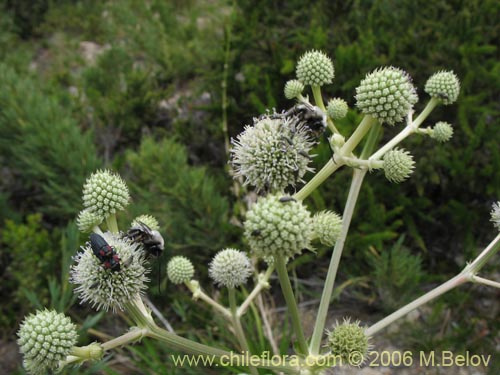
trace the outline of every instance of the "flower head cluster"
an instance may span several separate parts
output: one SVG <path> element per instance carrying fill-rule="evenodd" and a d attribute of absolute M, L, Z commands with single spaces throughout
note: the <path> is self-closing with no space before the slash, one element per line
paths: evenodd
<path fill-rule="evenodd" d="M 139 226 L 139 222 L 146 224 L 151 230 L 155 231 L 159 231 L 160 227 L 157 219 L 154 217 L 150 215 L 140 215 L 133 220 L 131 224 L 131 227 L 135 227 Z"/>
<path fill-rule="evenodd" d="M 492 205 L 491 218 L 491 220 L 496 228 L 500 231 L 500 202 L 497 202 Z"/>
<path fill-rule="evenodd" d="M 102 223 L 103 217 L 95 213 L 88 210 L 89 209 L 83 209 L 79 214 L 77 218 L 77 225 L 79 230 L 83 233 L 90 233 L 94 228 Z"/>
<path fill-rule="evenodd" d="M 437 122 L 432 129 L 430 136 L 434 139 L 438 141 L 443 143 L 446 142 L 451 139 L 451 138 L 453 134 L 453 129 L 451 125 L 449 123 L 440 121 L 442 122 Z"/>
<path fill-rule="evenodd" d="M 323 211 L 314 215 L 312 219 L 315 237 L 323 244 L 327 246 L 333 246 L 336 242 L 340 234 L 341 229 L 342 225 L 342 220 L 341 216 L 334 212 L 330 211 Z"/>
<path fill-rule="evenodd" d="M 70 319 L 64 315 L 55 311 L 44 310 L 28 316 L 22 323 L 18 332 L 20 350 L 24 357 L 24 366 L 29 373 L 34 374 L 42 374 L 49 370 L 56 370 L 60 361 L 65 359 L 77 341 L 77 334 L 76 325 L 72 323 Z"/>
<path fill-rule="evenodd" d="M 294 200 L 290 197 L 282 197 L 274 195 L 269 195 L 266 197 L 260 198 L 247 213 L 244 225 L 245 231 L 245 236 L 253 253 L 259 257 L 273 257 L 277 255 L 282 255 L 286 258 L 300 254 L 305 249 L 311 249 L 311 241 L 314 236 L 312 225 L 312 220 L 309 212 L 305 206 L 300 202 Z"/>
<path fill-rule="evenodd" d="M 347 102 L 344 100 L 340 98 L 333 98 L 328 102 L 327 107 L 327 112 L 328 116 L 334 120 L 338 120 L 343 118 L 347 115 L 348 107 Z"/>
<path fill-rule="evenodd" d="M 132 243 L 106 232 L 103 236 L 104 240 L 113 248 L 119 258 L 120 268 L 116 270 L 105 268 L 102 262 L 94 253 L 90 242 L 75 256 L 76 264 L 72 266 L 70 273 L 70 281 L 78 286 L 74 289 L 82 302 L 88 302 L 99 310 L 124 310 L 125 305 L 145 290 L 148 279 L 146 275 L 149 271 L 145 266 L 144 255 L 139 244 Z"/>
<path fill-rule="evenodd" d="M 216 254 L 209 266 L 209 276 L 213 279 L 215 283 L 221 286 L 225 286 L 231 288 L 237 287 L 244 284 L 252 273 L 252 266 L 249 258 L 244 252 L 229 248 L 220 251 Z"/>
<path fill-rule="evenodd" d="M 424 90 L 432 97 L 437 99 L 445 105 L 453 104 L 457 99 L 459 94 L 460 88 L 460 82 L 458 78 L 453 71 L 441 71 L 432 75 L 426 82 Z"/>
<path fill-rule="evenodd" d="M 392 125 L 403 120 L 409 113 L 418 99 L 415 88 L 411 81 L 411 77 L 404 71 L 394 67 L 391 66 L 378 69 L 369 74 L 361 81 L 360 85 L 356 90 L 356 105 L 364 114 L 372 116 L 377 119 L 382 123 L 386 123 Z"/>
<path fill-rule="evenodd" d="M 360 322 L 358 321 L 351 323 L 349 319 L 344 319 L 344 321 L 341 325 L 337 322 L 332 331 L 328 332 L 328 346 L 331 350 L 332 354 L 338 356 L 343 360 L 344 364 L 355 366 L 359 366 L 363 364 L 370 347 L 368 335 L 366 336 L 364 328 L 359 326 Z"/>
<path fill-rule="evenodd" d="M 83 204 L 86 210 L 99 216 L 105 218 L 125 208 L 129 203 L 130 197 L 128 188 L 122 178 L 117 174 L 108 170 L 94 172 L 86 181 L 83 188 Z"/>
<path fill-rule="evenodd" d="M 388 180 L 395 183 L 399 183 L 405 181 L 412 173 L 414 168 L 414 164 L 413 158 L 409 152 L 402 149 L 394 149 L 386 153 L 384 157 L 384 166 L 383 166 L 385 175 Z"/>
<path fill-rule="evenodd" d="M 300 58 L 297 64 L 296 73 L 298 80 L 305 85 L 320 86 L 331 83 L 334 77 L 334 67 L 332 61 L 324 52 L 313 50 L 307 52 L 302 56 Z"/>
<path fill-rule="evenodd" d="M 304 84 L 298 80 L 290 80 L 286 82 L 284 90 L 284 94 L 287 99 L 292 99 L 296 98 L 300 96 L 304 89 Z"/>
<path fill-rule="evenodd" d="M 185 257 L 181 256 L 174 256 L 169 262 L 167 266 L 167 275 L 170 281 L 175 284 L 181 284 L 187 282 L 191 280 L 194 274 L 194 269 L 193 265 L 189 259 Z"/>
<path fill-rule="evenodd" d="M 295 117 L 279 118 L 273 118 L 266 116 L 255 120 L 254 126 L 247 126 L 233 143 L 232 156 L 232 163 L 236 172 L 236 176 L 245 176 L 245 184 L 251 184 L 259 190 L 282 191 L 289 186 L 294 186 L 301 181 L 306 172 L 313 170 L 308 167 L 310 160 L 308 154 L 313 145 L 307 129 Z"/>

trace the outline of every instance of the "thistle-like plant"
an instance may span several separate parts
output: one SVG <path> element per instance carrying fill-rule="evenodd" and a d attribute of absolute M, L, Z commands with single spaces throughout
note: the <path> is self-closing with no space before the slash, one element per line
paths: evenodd
<path fill-rule="evenodd" d="M 332 83 L 335 71 L 332 59 L 323 52 L 312 50 L 300 57 L 296 70 L 297 77 L 287 82 L 284 91 L 286 97 L 297 102 L 293 110 L 259 115 L 233 142 L 230 162 L 237 177 L 260 193 L 243 218 L 245 250 L 226 248 L 216 253 L 208 266 L 210 277 L 220 289 L 218 295 L 227 296 L 227 305 L 204 290 L 195 276 L 195 268 L 187 257 L 176 255 L 167 264 L 167 276 L 171 283 L 189 291 L 194 300 L 208 304 L 229 323 L 237 341 L 233 352 L 199 343 L 160 328 L 143 302 L 149 266 L 144 247 L 146 242 L 123 234 L 118 228 L 116 214 L 127 207 L 130 197 L 125 182 L 116 173 L 106 170 L 97 172 L 88 178 L 83 190 L 83 208 L 77 219 L 79 229 L 86 234 L 91 232 L 90 241 L 75 254 L 70 278 L 81 301 L 99 309 L 121 311 L 131 319 L 134 327 L 117 338 L 85 347 L 76 347 L 76 328 L 66 317 L 51 311 L 43 311 L 26 318 L 19 331 L 19 343 L 27 371 L 36 374 L 89 360 L 99 360 L 106 351 L 133 343 L 145 337 L 162 341 L 175 350 L 210 356 L 217 362 L 230 357 L 244 363 L 250 348 L 242 320 L 259 295 L 269 287 L 272 274 L 276 271 L 291 323 L 294 345 L 285 351 L 294 350 L 298 357 L 276 363 L 257 353 L 251 362 L 246 364 L 247 372 L 257 375 L 260 368 L 286 374 L 321 374 L 332 357 L 340 357 L 344 363 L 357 366 L 363 363 L 372 342 L 376 345 L 376 334 L 411 311 L 466 282 L 474 282 L 500 288 L 500 283 L 477 276 L 483 267 L 500 249 L 500 234 L 454 277 L 372 325 L 348 319 L 327 329 L 326 322 L 331 303 L 337 272 L 360 190 L 367 172 L 382 169 L 389 182 L 400 183 L 408 179 L 418 163 L 400 144 L 410 135 L 425 135 L 441 143 L 450 140 L 454 130 L 449 123 L 441 122 L 426 128 L 420 127 L 438 104 L 449 105 L 458 99 L 460 84 L 454 72 L 440 71 L 429 78 L 423 89 L 431 98 L 415 119 L 416 89 L 408 73 L 397 67 L 381 67 L 368 74 L 356 89 L 356 106 L 364 116 L 352 134 L 341 134 L 335 123 L 346 115 L 348 108 L 344 99 L 333 98 L 324 105 L 321 88 Z M 306 337 L 286 263 L 313 249 L 316 243 L 333 248 L 328 271 L 324 278 L 323 290 L 311 337 Z M 341 168 L 353 168 L 353 176 L 342 216 L 332 211 L 311 212 L 305 201 L 315 189 Z M 330 160 L 302 186 L 312 169 L 310 165 L 312 146 L 324 138 L 328 140 L 332 153 Z M 404 125 L 399 133 L 379 148 L 378 141 L 382 126 L 393 126 Z M 132 226 L 143 223 L 156 232 L 162 227 L 155 218 L 144 214 L 133 221 Z M 492 207 L 491 221 L 500 230 L 500 202 Z M 246 286 L 242 302 L 238 304 L 238 292 Z M 305 90 L 310 88 L 314 101 L 310 102 Z M 317 137 L 323 131 L 328 137 Z"/>

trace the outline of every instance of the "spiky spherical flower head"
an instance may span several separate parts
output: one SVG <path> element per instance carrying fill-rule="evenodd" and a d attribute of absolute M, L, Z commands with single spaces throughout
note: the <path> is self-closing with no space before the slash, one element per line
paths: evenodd
<path fill-rule="evenodd" d="M 169 262 L 167 266 L 167 275 L 170 281 L 175 284 L 181 284 L 187 282 L 191 280 L 194 274 L 194 269 L 193 265 L 189 259 L 185 257 L 181 256 L 174 256 Z"/>
<path fill-rule="evenodd" d="M 78 286 L 74 289 L 82 303 L 87 302 L 98 310 L 124 310 L 124 306 L 135 298 L 138 294 L 142 294 L 146 287 L 148 268 L 145 267 L 144 253 L 140 244 L 136 244 L 107 232 L 102 235 L 105 241 L 113 248 L 119 258 L 120 266 L 119 270 L 106 269 L 103 264 L 93 252 L 90 243 L 87 243 L 75 257 L 76 264 L 71 267 L 70 276 L 70 281 Z"/>
<path fill-rule="evenodd" d="M 77 342 L 77 326 L 71 322 L 70 318 L 53 310 L 43 310 L 30 315 L 23 321 L 17 334 L 19 338 L 17 342 L 24 357 L 24 367 L 32 374 L 44 373 L 48 370 L 56 370 L 60 361 L 65 359 Z"/>
<path fill-rule="evenodd" d="M 341 216 L 334 212 L 330 211 L 323 211 L 314 215 L 312 220 L 313 224 L 315 238 L 319 239 L 321 243 L 327 246 L 333 246 L 336 242 L 340 234 L 341 229 L 342 225 L 342 220 Z"/>
<path fill-rule="evenodd" d="M 356 105 L 364 114 L 369 115 L 379 120 L 380 123 L 386 123 L 390 125 L 400 122 L 407 116 L 412 109 L 414 104 L 418 101 L 416 90 L 411 81 L 411 77 L 401 69 L 390 66 L 377 69 L 370 73 L 364 78 L 356 89 Z"/>
<path fill-rule="evenodd" d="M 459 94 L 460 88 L 460 82 L 458 78 L 453 71 L 441 71 L 432 75 L 426 82 L 424 90 L 432 97 L 437 99 L 445 105 L 453 104 L 457 99 Z"/>
<path fill-rule="evenodd" d="M 257 257 L 274 257 L 278 255 L 282 255 L 286 258 L 290 258 L 301 253 L 303 249 L 311 249 L 311 241 L 314 236 L 310 213 L 304 205 L 299 201 L 295 201 L 291 196 L 269 195 L 266 197 L 261 197 L 252 207 L 247 213 L 244 225 L 245 231 L 244 233 L 252 251 Z"/>
<path fill-rule="evenodd" d="M 443 142 L 442 143 L 446 142 L 451 139 L 451 138 L 453 134 L 453 130 L 452 125 L 446 122 L 439 122 L 434 125 L 430 134 L 431 137 L 439 142 Z"/>
<path fill-rule="evenodd" d="M 340 98 L 333 98 L 328 102 L 327 107 L 327 112 L 328 116 L 334 120 L 338 120 L 344 118 L 346 115 L 348 110 L 348 106 L 346 101 Z"/>
<path fill-rule="evenodd" d="M 77 219 L 77 226 L 79 230 L 83 233 L 90 233 L 94 228 L 102 223 L 103 218 L 97 214 L 88 210 L 89 209 L 85 209 L 79 212 Z"/>
<path fill-rule="evenodd" d="M 320 86 L 331 83 L 334 77 L 334 68 L 332 60 L 322 51 L 312 50 L 302 55 L 299 60 L 296 67 L 296 73 L 298 80 L 305 85 Z"/>
<path fill-rule="evenodd" d="M 337 322 L 332 331 L 327 332 L 328 336 L 328 345 L 333 355 L 340 356 L 344 364 L 355 366 L 359 366 L 363 364 L 370 347 L 369 343 L 370 339 L 365 333 L 365 329 L 360 326 L 360 322 L 358 321 L 351 323 L 349 319 L 345 319 L 341 325 Z"/>
<path fill-rule="evenodd" d="M 496 228 L 500 231 L 500 202 L 497 202 L 492 205 L 491 218 L 491 220 Z"/>
<path fill-rule="evenodd" d="M 236 177 L 241 176 L 245 177 L 245 183 L 255 186 L 257 190 L 282 191 L 289 186 L 293 186 L 302 181 L 305 173 L 313 169 L 309 167 L 310 159 L 308 154 L 314 144 L 309 135 L 308 129 L 295 117 L 279 118 L 274 119 L 267 116 L 255 120 L 254 126 L 247 126 L 234 142 L 231 152 L 231 162 L 235 170 Z"/>
<path fill-rule="evenodd" d="M 287 99 L 293 99 L 299 97 L 302 93 L 304 89 L 304 84 L 298 80 L 290 80 L 286 82 L 284 90 L 284 94 Z"/>
<path fill-rule="evenodd" d="M 409 152 L 403 149 L 394 149 L 386 153 L 384 157 L 384 164 L 383 166 L 385 175 L 388 180 L 394 183 L 398 183 L 402 182 L 408 178 L 412 173 L 414 168 L 414 164 L 413 158 Z"/>
<path fill-rule="evenodd" d="M 130 197 L 128 188 L 122 178 L 117 174 L 108 170 L 101 170 L 92 174 L 86 181 L 83 188 L 83 206 L 89 211 L 105 218 L 125 208 L 129 203 Z"/>
<path fill-rule="evenodd" d="M 228 248 L 220 251 L 216 254 L 209 266 L 209 275 L 214 281 L 214 282 L 220 286 L 225 286 L 231 288 L 237 287 L 245 283 L 250 275 L 252 274 L 252 267 L 251 262 L 247 255 L 243 252 L 235 249 Z"/>
<path fill-rule="evenodd" d="M 151 230 L 157 231 L 161 230 L 157 219 L 154 217 L 150 215 L 140 215 L 133 220 L 131 224 L 132 227 L 137 226 L 139 226 L 139 222 L 141 222 L 147 225 Z"/>

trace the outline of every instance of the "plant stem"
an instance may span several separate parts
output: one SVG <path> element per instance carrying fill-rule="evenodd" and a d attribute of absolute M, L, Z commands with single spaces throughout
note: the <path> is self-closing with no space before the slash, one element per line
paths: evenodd
<path fill-rule="evenodd" d="M 471 281 L 475 283 L 479 283 L 485 285 L 493 287 L 498 288 L 500 289 L 500 283 L 492 280 L 487 279 L 477 276 L 472 276 L 471 279 Z"/>
<path fill-rule="evenodd" d="M 477 256 L 473 262 L 468 265 L 464 271 L 466 271 L 473 275 L 477 274 L 490 258 L 496 254 L 500 248 L 500 235 L 499 233 L 491 243 Z"/>
<path fill-rule="evenodd" d="M 366 329 L 365 333 L 368 337 L 373 335 L 398 319 L 424 304 L 434 299 L 452 289 L 468 281 L 467 276 L 461 273 L 442 284 L 419 298 L 408 304 Z"/>
<path fill-rule="evenodd" d="M 237 311 L 237 315 L 240 317 L 246 312 L 249 306 L 252 302 L 260 293 L 263 289 L 269 287 L 268 281 L 271 275 L 274 270 L 274 266 L 269 266 L 265 273 L 260 275 L 257 284 L 252 291 L 245 300 L 240 306 Z"/>
<path fill-rule="evenodd" d="M 115 234 L 116 234 L 119 232 L 116 218 L 116 214 L 112 214 L 107 217 L 106 218 L 106 223 L 109 231 Z"/>
<path fill-rule="evenodd" d="M 229 297 L 229 301 L 233 326 L 235 330 L 235 333 L 241 348 L 244 353 L 251 354 L 245 334 L 239 317 L 237 314 L 237 310 L 238 310 L 236 302 L 235 289 L 233 288 L 228 288 Z M 258 372 L 256 368 L 252 366 L 248 366 L 250 371 L 253 375 L 258 375 Z"/>
<path fill-rule="evenodd" d="M 312 86 L 312 91 L 316 106 L 320 108 L 326 114 L 327 111 L 322 98 L 321 90 L 320 86 Z M 328 127 L 332 133 L 333 134 L 340 134 L 340 133 L 335 126 L 335 125 L 332 119 L 328 116 L 327 117 L 327 121 Z"/>
<path fill-rule="evenodd" d="M 302 187 L 300 191 L 295 194 L 294 197 L 297 200 L 304 200 L 308 196 L 320 185 L 333 173 L 344 164 L 337 163 L 331 158 L 323 167 L 306 185 Z"/>
<path fill-rule="evenodd" d="M 202 300 L 211 306 L 223 316 L 227 318 L 231 318 L 231 312 L 225 307 L 220 304 L 214 300 L 201 290 L 200 285 L 199 287 L 199 282 L 195 280 L 192 280 L 185 283 L 185 284 L 191 291 L 193 295 L 193 299 L 198 299 L 198 298 Z"/>
<path fill-rule="evenodd" d="M 298 309 L 295 297 L 291 285 L 286 267 L 286 263 L 283 255 L 277 255 L 274 259 L 283 295 L 285 299 L 292 322 L 292 326 L 296 336 L 298 344 L 298 348 L 301 354 L 308 355 L 308 349 L 301 323 Z"/>

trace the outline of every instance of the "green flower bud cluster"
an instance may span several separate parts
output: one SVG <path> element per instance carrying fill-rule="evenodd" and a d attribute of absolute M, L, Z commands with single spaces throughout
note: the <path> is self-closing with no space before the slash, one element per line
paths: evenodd
<path fill-rule="evenodd" d="M 343 360 L 343 364 L 358 366 L 362 365 L 370 348 L 369 341 L 369 337 L 366 336 L 364 328 L 360 327 L 360 322 L 358 321 L 351 323 L 349 319 L 344 319 L 344 323 L 340 324 L 337 322 L 332 331 L 328 332 L 328 345 L 333 355 L 339 356 Z"/>
<path fill-rule="evenodd" d="M 181 256 L 174 256 L 169 262 L 167 266 L 167 275 L 170 281 L 175 284 L 181 284 L 187 282 L 191 280 L 194 274 L 194 269 L 193 265 L 189 259 L 185 257 Z"/>
<path fill-rule="evenodd" d="M 103 220 L 103 217 L 87 209 L 83 209 L 79 214 L 77 218 L 77 226 L 79 230 L 83 233 L 90 233 L 93 229 L 101 224 Z"/>
<path fill-rule="evenodd" d="M 252 273 L 252 268 L 251 261 L 245 253 L 241 251 L 229 248 L 230 249 L 225 249 L 217 253 L 210 264 L 209 269 L 209 275 L 214 281 L 218 285 L 232 288 L 240 286 L 245 283 Z"/>
<path fill-rule="evenodd" d="M 89 243 L 75 256 L 76 264 L 71 267 L 70 274 L 70 281 L 78 286 L 74 289 L 82 302 L 89 302 L 98 310 L 124 310 L 125 305 L 146 289 L 147 275 L 149 271 L 146 267 L 141 245 L 123 239 L 107 232 L 102 235 L 108 244 L 113 247 L 120 260 L 120 270 L 116 271 L 104 268 L 100 260 L 95 256 Z"/>
<path fill-rule="evenodd" d="M 380 123 L 385 123 L 392 125 L 403 120 L 410 112 L 418 99 L 415 89 L 411 81 L 411 77 L 402 70 L 391 66 L 380 68 L 370 73 L 361 81 L 360 85 L 356 90 L 356 105 L 365 115 L 370 115 L 379 120 Z"/>
<path fill-rule="evenodd" d="M 159 231 L 160 227 L 157 219 L 154 217 L 150 215 L 140 215 L 133 220 L 131 224 L 132 227 L 137 226 L 139 226 L 139 222 L 141 222 L 147 225 L 151 230 L 155 231 Z"/>
<path fill-rule="evenodd" d="M 347 115 L 348 107 L 347 102 L 344 100 L 340 98 L 332 98 L 334 99 L 330 99 L 327 105 L 327 112 L 328 116 L 334 120 L 338 120 L 343 118 Z"/>
<path fill-rule="evenodd" d="M 310 159 L 308 155 L 314 143 L 310 138 L 307 128 L 294 118 L 273 118 L 267 116 L 255 120 L 254 126 L 247 126 L 244 131 L 237 138 L 231 151 L 231 161 L 236 173 L 236 177 L 241 176 L 245 177 L 245 184 L 253 185 L 259 190 L 264 190 L 273 192 L 282 191 L 289 186 L 293 186 L 302 181 L 305 173 L 313 170 L 309 167 Z"/>
<path fill-rule="evenodd" d="M 284 94 L 287 99 L 291 99 L 298 98 L 302 93 L 304 89 L 304 84 L 298 80 L 290 80 L 285 84 L 284 93 Z"/>
<path fill-rule="evenodd" d="M 431 130 L 430 137 L 442 143 L 446 142 L 450 140 L 453 134 L 453 129 L 451 125 L 449 123 L 445 122 L 437 122 Z"/>
<path fill-rule="evenodd" d="M 95 173 L 90 176 L 85 183 L 83 189 L 83 205 L 88 211 L 103 218 L 105 218 L 123 209 L 129 204 L 130 198 L 128 188 L 122 178 L 117 174 L 108 170 L 102 170 Z"/>
<path fill-rule="evenodd" d="M 441 71 L 432 75 L 428 80 L 425 85 L 424 91 L 432 97 L 437 99 L 445 105 L 453 104 L 457 99 L 459 94 L 460 88 L 460 82 L 458 78 L 453 71 Z"/>
<path fill-rule="evenodd" d="M 414 167 L 414 163 L 413 158 L 410 153 L 402 149 L 394 149 L 386 153 L 384 157 L 384 164 L 383 166 L 385 175 L 388 180 L 394 183 L 398 183 L 402 182 L 408 178 L 412 174 Z"/>
<path fill-rule="evenodd" d="M 311 249 L 311 241 L 314 236 L 311 217 L 309 211 L 301 202 L 295 201 L 290 197 L 282 197 L 274 195 L 269 195 L 259 199 L 247 213 L 244 225 L 245 230 L 244 234 L 254 255 L 261 258 L 282 255 L 286 258 L 300 254 L 305 249 Z"/>
<path fill-rule="evenodd" d="M 298 61 L 296 69 L 297 79 L 305 85 L 320 86 L 331 83 L 334 77 L 334 68 L 332 60 L 323 52 L 321 51 L 312 50 L 305 53 Z"/>
<path fill-rule="evenodd" d="M 76 345 L 77 339 L 77 332 L 76 325 L 72 323 L 70 319 L 64 315 L 55 311 L 44 310 L 28 316 L 22 323 L 18 332 L 18 343 L 20 350 L 24 357 L 24 366 L 29 373 L 34 374 L 43 374 L 48 371 L 53 371 L 57 370 L 60 361 L 64 360 L 70 353 L 72 348 Z"/>
<path fill-rule="evenodd" d="M 341 230 L 342 226 L 342 220 L 341 216 L 334 212 L 330 211 L 323 211 L 316 214 L 312 217 L 315 238 L 319 239 L 321 243 L 327 246 L 333 246 L 336 242 L 340 235 Z"/>

